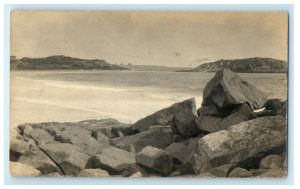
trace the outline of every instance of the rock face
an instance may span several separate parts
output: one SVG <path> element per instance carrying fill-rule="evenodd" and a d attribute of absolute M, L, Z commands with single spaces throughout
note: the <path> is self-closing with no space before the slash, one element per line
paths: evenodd
<path fill-rule="evenodd" d="M 61 172 L 59 169 L 51 159 L 43 152 L 39 150 L 37 151 L 29 151 L 23 154 L 18 160 L 19 163 L 30 165 L 37 169 L 43 174 L 48 174 L 56 172 Z"/>
<path fill-rule="evenodd" d="M 142 165 L 158 172 L 163 176 L 166 176 L 173 172 L 173 163 L 172 158 L 163 151 L 163 150 L 149 146 L 147 146 L 136 155 L 136 160 L 138 164 Z"/>
<path fill-rule="evenodd" d="M 195 172 L 198 173 L 208 170 L 213 167 L 228 163 L 238 164 L 245 163 L 251 159 L 255 159 L 259 154 L 268 152 L 270 153 L 275 150 L 280 150 L 281 148 L 285 148 L 287 137 L 287 127 L 286 120 L 281 116 L 277 116 L 275 117 L 263 117 L 233 125 L 226 130 L 224 130 L 209 134 L 200 139 L 196 148 L 194 167 Z"/>
<path fill-rule="evenodd" d="M 199 134 L 200 132 L 194 120 L 196 117 L 197 116 L 184 112 L 180 112 L 176 114 L 175 113 L 174 120 L 171 127 L 174 133 L 177 133 L 181 135 L 182 136 L 195 136 Z"/>
<path fill-rule="evenodd" d="M 120 174 L 124 171 L 129 170 L 134 170 L 135 164 L 136 163 L 135 158 L 135 154 L 126 151 L 115 147 L 107 147 L 103 149 L 102 149 L 100 153 L 96 154 L 92 159 L 92 161 L 93 167 L 98 168 L 105 170 L 109 172 L 109 174 L 115 175 Z"/>
<path fill-rule="evenodd" d="M 197 116 L 195 100 L 194 98 L 191 98 L 178 103 L 176 103 L 167 108 L 165 108 L 150 115 L 144 118 L 139 120 L 130 127 L 132 128 L 130 129 L 139 131 L 147 130 L 150 126 L 157 125 L 167 125 L 171 124 L 172 120 L 173 120 L 176 113 L 183 112 L 188 113 L 188 114 Z"/>
<path fill-rule="evenodd" d="M 223 118 L 215 116 L 200 114 L 200 116 L 194 120 L 199 130 L 203 132 L 207 132 L 210 133 L 215 132 L 226 129 L 230 126 L 239 123 L 256 118 L 256 114 L 252 111 L 251 110 L 248 105 L 244 104 L 241 104 L 236 106 L 233 110 L 228 116 Z"/>
<path fill-rule="evenodd" d="M 80 171 L 85 168 L 89 158 L 90 157 L 85 154 L 80 152 L 81 150 L 77 146 L 70 144 L 66 143 L 62 143 L 54 142 L 52 143 L 44 144 L 39 147 L 60 167 L 60 168 L 62 172 L 66 175 L 77 176 Z"/>
<path fill-rule="evenodd" d="M 41 172 L 33 167 L 29 165 L 24 164 L 17 162 L 10 162 L 10 172 L 11 176 L 23 177 L 27 177 L 40 176 L 41 174 Z"/>
<path fill-rule="evenodd" d="M 78 177 L 108 177 L 110 176 L 107 171 L 99 169 L 83 169 L 78 175 Z"/>
<path fill-rule="evenodd" d="M 217 72 L 214 77 L 208 83 L 205 88 L 203 93 L 203 97 L 202 106 L 215 106 L 221 109 L 229 108 L 234 105 L 240 104 L 247 103 L 252 110 L 259 109 L 263 107 L 267 99 L 266 95 L 261 91 L 254 86 L 249 83 L 241 78 L 235 73 L 227 69 L 222 70 Z"/>
<path fill-rule="evenodd" d="M 138 152 L 147 146 L 151 146 L 162 149 L 166 148 L 169 145 L 173 142 L 171 130 L 169 127 L 159 127 L 151 129 L 135 134 L 135 135 L 126 136 L 112 139 L 111 143 L 117 147 L 123 149 L 127 151 L 136 152 Z"/>
<path fill-rule="evenodd" d="M 49 133 L 42 129 L 33 129 L 29 131 L 28 136 L 31 138 L 39 145 L 52 141 L 54 137 L 49 134 Z"/>

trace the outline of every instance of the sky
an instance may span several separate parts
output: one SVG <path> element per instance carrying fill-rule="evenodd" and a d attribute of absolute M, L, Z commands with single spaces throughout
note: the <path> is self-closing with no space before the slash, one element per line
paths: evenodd
<path fill-rule="evenodd" d="M 103 59 L 110 63 L 117 64 L 123 64 L 177 66 L 188 67 L 223 59 L 231 59 L 255 57 L 266 57 L 287 60 L 288 44 L 288 15 L 284 12 L 146 12 L 82 11 L 23 11 L 17 10 L 11 12 L 11 54 L 18 58 L 27 57 L 44 57 L 54 55 L 62 55 L 80 58 L 93 59 Z"/>

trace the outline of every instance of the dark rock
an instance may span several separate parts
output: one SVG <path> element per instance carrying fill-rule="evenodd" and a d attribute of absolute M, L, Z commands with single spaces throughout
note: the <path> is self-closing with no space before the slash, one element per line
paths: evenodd
<path fill-rule="evenodd" d="M 248 170 L 238 167 L 234 169 L 229 173 L 228 177 L 232 177 L 241 178 L 250 177 L 252 176 L 251 172 L 248 171 Z"/>
<path fill-rule="evenodd" d="M 287 128 L 286 119 L 281 116 L 277 116 L 275 117 L 264 117 L 251 120 L 234 125 L 225 130 L 224 130 L 209 134 L 199 139 L 195 152 L 194 170 L 198 174 L 202 172 L 221 165 L 224 164 L 244 164 L 253 164 L 257 158 L 262 158 L 261 154 L 267 155 L 286 148 L 287 132 Z"/>
<path fill-rule="evenodd" d="M 222 113 L 221 114 L 215 106 L 203 106 L 205 107 L 201 107 L 197 110 L 198 116 L 208 115 L 210 116 L 214 116 L 221 117 Z"/>
<path fill-rule="evenodd" d="M 14 139 L 12 138 L 10 141 L 10 161 L 17 161 L 21 155 L 22 155 L 30 149 L 30 144 L 22 140 Z"/>
<path fill-rule="evenodd" d="M 235 165 L 233 164 L 224 164 L 226 165 L 222 165 L 214 168 L 209 171 L 211 174 L 217 177 L 228 177 L 228 175 L 235 167 Z"/>
<path fill-rule="evenodd" d="M 205 88 L 203 93 L 203 97 L 202 106 L 215 106 L 219 109 L 225 109 L 227 110 L 236 105 L 239 104 L 247 103 L 252 110 L 259 109 L 263 107 L 267 99 L 266 95 L 261 91 L 251 84 L 244 80 L 235 73 L 227 69 L 222 70 L 217 72 L 214 77 L 207 84 Z"/>
<path fill-rule="evenodd" d="M 197 118 L 195 120 L 196 125 L 197 125 L 199 130 L 203 132 L 207 132 L 210 133 L 226 129 L 232 125 L 240 123 L 249 120 L 253 119 L 257 117 L 255 113 L 245 104 L 241 104 L 236 106 L 230 114 L 226 117 L 222 118 L 220 117 L 201 115 Z"/>
<path fill-rule="evenodd" d="M 112 139 L 111 144 L 115 145 L 115 146 L 124 150 L 134 152 L 138 152 L 147 146 L 152 146 L 154 147 L 163 149 L 173 143 L 171 130 L 168 126 L 163 128 L 149 128 L 151 129 L 136 134 Z"/>
<path fill-rule="evenodd" d="M 107 171 L 100 169 L 84 169 L 76 176 L 79 177 L 108 177 L 110 176 Z"/>
<path fill-rule="evenodd" d="M 147 146 L 139 152 L 136 156 L 136 162 L 139 164 L 149 168 L 158 172 L 163 176 L 168 176 L 173 170 L 173 163 L 172 158 L 163 151 L 163 150 L 149 146 Z"/>
<path fill-rule="evenodd" d="M 139 120 L 131 126 L 132 130 L 140 131 L 147 130 L 150 126 L 157 125 L 167 125 L 171 124 L 172 120 L 173 120 L 176 113 L 181 112 L 185 112 L 188 114 L 197 116 L 195 100 L 194 98 L 191 98 L 178 103 L 176 103 L 172 105 L 171 106 L 158 111 L 146 117 Z"/>
<path fill-rule="evenodd" d="M 268 155 L 268 156 L 264 158 L 260 161 L 260 166 L 259 164 L 260 169 L 274 169 L 283 168 L 283 158 L 281 156 L 277 155 Z"/>
<path fill-rule="evenodd" d="M 198 137 L 196 138 L 192 138 L 188 140 L 176 143 L 173 143 L 163 150 L 174 159 L 174 163 L 179 164 L 183 164 L 187 158 L 190 154 L 194 153 L 195 149 L 196 146 L 199 139 Z"/>
<path fill-rule="evenodd" d="M 48 142 L 53 141 L 54 137 L 49 134 L 49 133 L 42 129 L 33 129 L 29 131 L 28 132 L 28 137 L 32 138 L 36 143 L 36 144 L 40 145 Z"/>
<path fill-rule="evenodd" d="M 99 168 L 107 171 L 112 175 L 116 175 L 120 174 L 124 171 L 129 169 L 133 171 L 135 166 L 136 161 L 135 160 L 135 154 L 128 152 L 124 150 L 113 147 L 105 147 L 97 154 L 92 158 L 92 160 L 94 168 Z"/>
<path fill-rule="evenodd" d="M 175 115 L 174 120 L 172 123 L 171 129 L 172 129 L 174 133 L 177 133 L 183 136 L 194 136 L 199 134 L 200 132 L 195 123 L 194 120 L 196 117 L 197 116 L 184 112 L 180 112 L 176 114 Z"/>
<path fill-rule="evenodd" d="M 195 158 L 193 153 L 189 154 L 191 155 L 188 155 L 181 166 L 181 173 L 182 175 L 186 175 L 195 174 L 194 167 Z"/>
<path fill-rule="evenodd" d="M 77 176 L 81 170 L 85 168 L 89 158 L 87 155 L 80 152 L 80 148 L 76 146 L 71 144 L 65 143 L 51 142 L 53 143 L 49 143 L 41 145 L 40 148 L 58 165 L 63 174 L 68 175 Z"/>
<path fill-rule="evenodd" d="M 25 164 L 30 165 L 37 169 L 43 174 L 49 174 L 55 172 L 60 172 L 59 168 L 58 168 L 52 160 L 43 152 L 39 150 L 37 151 L 29 151 L 23 154 L 18 160 L 18 162 Z"/>
<path fill-rule="evenodd" d="M 269 99 L 269 101 L 268 99 L 264 105 L 265 109 L 271 111 L 272 115 L 280 115 L 281 110 L 285 103 L 286 102 L 284 102 L 279 99 Z"/>
<path fill-rule="evenodd" d="M 17 162 L 11 162 L 10 160 L 10 175 L 16 177 L 31 177 L 40 176 L 41 174 L 41 172 L 40 171 L 36 169 L 32 166 Z"/>

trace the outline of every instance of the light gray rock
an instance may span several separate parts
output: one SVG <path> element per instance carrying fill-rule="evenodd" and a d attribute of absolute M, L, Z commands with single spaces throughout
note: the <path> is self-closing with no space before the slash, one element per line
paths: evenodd
<path fill-rule="evenodd" d="M 166 148 L 168 146 L 173 143 L 172 134 L 171 129 L 168 127 L 163 127 L 159 128 L 151 128 L 148 130 L 132 135 L 116 138 L 115 138 L 111 140 L 111 144 L 115 145 L 115 146 L 124 150 L 134 152 L 138 152 L 147 146 L 151 146 L 162 149 Z"/>
<path fill-rule="evenodd" d="M 173 170 L 173 163 L 172 158 L 163 151 L 163 150 L 149 146 L 147 146 L 139 152 L 136 156 L 136 162 L 139 164 L 149 168 L 160 173 L 163 176 L 168 176 Z"/>
<path fill-rule="evenodd" d="M 231 171 L 228 176 L 229 177 L 234 177 L 239 178 L 250 177 L 252 176 L 251 172 L 248 171 L 248 170 L 238 167 L 237 167 Z"/>
<path fill-rule="evenodd" d="M 90 157 L 85 154 L 81 153 L 79 148 L 76 146 L 71 144 L 65 143 L 51 142 L 53 143 L 49 143 L 41 145 L 40 148 L 57 164 L 58 164 L 62 172 L 66 175 L 77 176 L 81 170 L 85 168 L 89 158 Z"/>
<path fill-rule="evenodd" d="M 42 129 L 33 129 L 29 131 L 28 132 L 28 137 L 32 138 L 36 143 L 36 144 L 40 145 L 48 142 L 53 141 L 54 137 L 49 134 L 49 133 Z"/>
<path fill-rule="evenodd" d="M 107 171 L 100 169 L 83 169 L 78 175 L 77 177 L 108 177 L 110 176 Z"/>
<path fill-rule="evenodd" d="M 249 83 L 233 72 L 228 69 L 224 69 L 217 72 L 213 78 L 208 82 L 204 89 L 203 96 L 202 106 L 215 106 L 222 109 L 227 108 L 239 104 L 247 103 L 252 110 L 254 110 L 262 108 L 267 100 L 266 94 Z"/>
<path fill-rule="evenodd" d="M 93 132 L 93 137 L 101 144 L 105 145 L 109 145 L 110 143 L 110 138 L 106 136 L 103 132 L 100 131 L 102 130 L 97 130 Z"/>
<path fill-rule="evenodd" d="M 127 170 L 134 171 L 136 162 L 135 159 L 135 154 L 126 151 L 115 147 L 106 147 L 102 149 L 100 153 L 96 154 L 92 159 L 94 168 L 99 168 L 107 171 L 112 175 L 117 175 L 122 173 L 122 172 Z"/>
<path fill-rule="evenodd" d="M 146 117 L 139 120 L 131 126 L 131 130 L 135 130 L 140 132 L 146 130 L 151 126 L 156 125 L 170 125 L 176 113 L 180 112 L 184 112 L 192 115 L 197 116 L 195 100 L 196 99 L 192 98 L 174 104 L 169 107 L 165 108 L 154 113 Z"/>
<path fill-rule="evenodd" d="M 17 161 L 21 155 L 28 151 L 30 148 L 30 144 L 23 140 L 20 140 L 12 138 L 10 141 L 10 161 Z"/>
<path fill-rule="evenodd" d="M 269 152 L 276 149 L 277 150 L 281 148 L 286 148 L 287 132 L 287 126 L 286 119 L 281 116 L 276 116 L 274 117 L 263 117 L 233 125 L 226 130 L 224 130 L 209 134 L 199 139 L 195 152 L 194 169 L 196 173 L 200 173 L 221 165 L 230 163 L 231 164 L 242 163 L 261 154 Z"/>
<path fill-rule="evenodd" d="M 24 164 L 17 162 L 11 162 L 10 160 L 10 175 L 16 177 L 31 177 L 40 176 L 41 174 L 41 172 L 33 167 L 29 165 Z"/>
<path fill-rule="evenodd" d="M 39 150 L 37 151 L 28 151 L 21 156 L 18 160 L 18 162 L 32 166 L 37 169 L 43 174 L 48 174 L 56 172 L 60 172 L 59 168 L 58 168 L 52 160 L 43 152 Z"/>
<path fill-rule="evenodd" d="M 261 169 L 276 169 L 283 168 L 283 158 L 281 156 L 277 155 L 269 155 L 267 156 L 260 161 L 259 169 L 260 168 Z"/>

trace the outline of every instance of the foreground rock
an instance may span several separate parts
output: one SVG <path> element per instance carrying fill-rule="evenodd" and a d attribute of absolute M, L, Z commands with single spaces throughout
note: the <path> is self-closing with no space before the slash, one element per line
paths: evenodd
<path fill-rule="evenodd" d="M 48 174 L 56 172 L 61 172 L 59 169 L 51 159 L 43 152 L 39 150 L 37 151 L 29 151 L 25 153 L 19 158 L 18 162 L 21 163 L 25 164 L 30 165 L 37 169 L 43 174 Z"/>
<path fill-rule="evenodd" d="M 85 168 L 89 158 L 89 156 L 85 154 L 80 152 L 82 150 L 81 149 L 74 145 L 66 143 L 62 143 L 54 142 L 52 143 L 44 144 L 39 147 L 58 165 L 63 174 L 73 176 L 77 176 L 80 171 Z"/>
<path fill-rule="evenodd" d="M 287 128 L 286 119 L 281 116 L 277 116 L 273 117 L 264 117 L 240 123 L 232 126 L 225 130 L 209 134 L 200 139 L 196 148 L 194 167 L 194 171 L 198 174 L 202 172 L 221 165 L 229 163 L 236 164 L 243 164 L 247 165 L 250 161 L 250 165 L 259 164 L 259 160 L 263 158 L 259 156 L 263 154 L 267 155 L 275 151 L 278 153 L 281 150 L 286 148 L 287 132 Z"/>
<path fill-rule="evenodd" d="M 278 155 L 268 155 L 267 157 L 263 158 L 260 162 L 259 168 L 262 169 L 276 169 L 283 168 L 283 161 L 284 161 L 282 157 Z"/>
<path fill-rule="evenodd" d="M 227 109 L 235 105 L 240 104 L 247 103 L 252 110 L 254 110 L 262 108 L 267 100 L 267 96 L 261 91 L 251 84 L 244 80 L 235 73 L 227 69 L 222 70 L 217 72 L 214 77 L 207 84 L 205 88 L 203 93 L 203 97 L 202 106 L 215 106 L 221 109 Z"/>
<path fill-rule="evenodd" d="M 158 148 L 163 149 L 172 144 L 173 140 L 171 130 L 169 127 L 154 127 L 154 128 L 132 135 L 117 138 L 111 139 L 111 143 L 117 147 L 127 151 L 134 152 L 138 152 L 147 146 L 152 146 Z"/>
<path fill-rule="evenodd" d="M 99 153 L 92 157 L 90 164 L 88 167 L 99 168 L 107 171 L 112 175 L 116 175 L 120 174 L 125 171 L 131 172 L 135 170 L 135 162 L 136 164 L 135 158 L 135 154 L 126 151 L 115 147 L 107 147 L 103 149 L 99 152 Z"/>
<path fill-rule="evenodd" d="M 10 160 L 13 161 L 17 161 L 21 155 L 22 155 L 30 149 L 30 144 L 24 141 L 25 140 L 20 140 L 13 138 L 10 141 Z"/>
<path fill-rule="evenodd" d="M 136 155 L 136 159 L 137 163 L 151 169 L 152 170 L 154 170 L 158 172 L 163 176 L 168 176 L 173 170 L 173 163 L 172 158 L 163 151 L 163 150 L 149 146 L 146 147 Z"/>
<path fill-rule="evenodd" d="M 174 118 L 175 114 L 180 112 L 184 112 L 191 115 L 197 116 L 195 100 L 194 98 L 191 98 L 178 103 L 176 103 L 167 108 L 165 108 L 150 115 L 144 118 L 139 120 L 131 126 L 132 131 L 133 130 L 139 131 L 147 130 L 150 126 L 157 125 L 167 125 L 171 124 L 171 123 Z"/>
<path fill-rule="evenodd" d="M 17 162 L 10 162 L 10 174 L 11 176 L 24 177 L 29 177 L 40 176 L 41 174 L 41 172 L 40 171 L 36 169 L 32 166 Z"/>
<path fill-rule="evenodd" d="M 107 171 L 99 169 L 85 169 L 81 171 L 78 175 L 78 177 L 108 177 L 110 176 Z"/>

